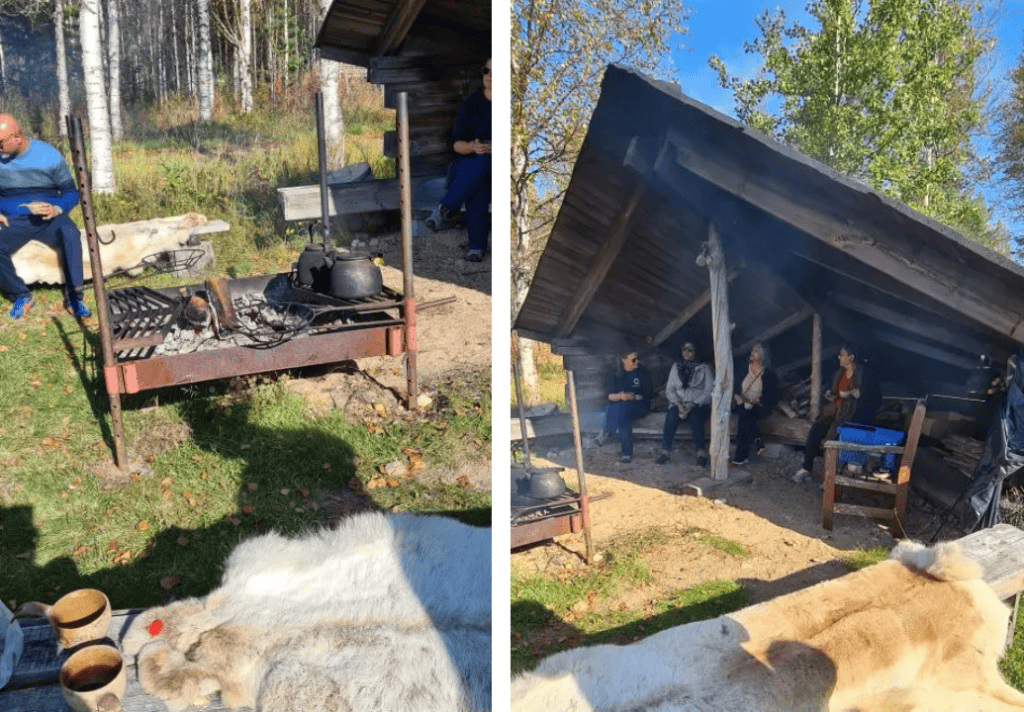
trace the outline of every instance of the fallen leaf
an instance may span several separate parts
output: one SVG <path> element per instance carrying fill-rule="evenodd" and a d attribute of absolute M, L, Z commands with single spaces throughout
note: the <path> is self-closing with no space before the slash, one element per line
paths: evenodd
<path fill-rule="evenodd" d="M 145 531 L 149 529 L 148 521 L 142 519 L 136 526 L 137 531 Z"/>
<path fill-rule="evenodd" d="M 82 556 L 88 551 L 88 547 L 81 545 L 75 549 L 72 553 L 72 558 L 75 560 L 79 559 Z"/>
<path fill-rule="evenodd" d="M 171 494 L 170 490 L 164 490 L 162 493 L 162 500 L 166 502 L 170 500 Z"/>
<path fill-rule="evenodd" d="M 231 524 L 237 526 L 239 525 L 243 522 L 240 518 L 232 516 L 228 516 L 227 519 Z"/>
<path fill-rule="evenodd" d="M 119 549 L 119 543 L 115 540 L 111 540 L 108 544 L 108 550 L 111 551 L 115 551 Z"/>
<path fill-rule="evenodd" d="M 307 487 L 303 487 L 299 489 L 299 493 L 303 499 L 308 499 L 310 496 L 310 491 Z"/>
<path fill-rule="evenodd" d="M 25 553 L 16 555 L 17 560 L 18 559 L 26 559 L 30 558 L 31 554 L 31 552 L 27 552 Z"/>
<path fill-rule="evenodd" d="M 288 496 L 290 493 L 290 489 L 286 488 L 282 488 L 280 491 L 281 495 Z"/>
<path fill-rule="evenodd" d="M 470 482 L 467 476 L 463 475 L 457 479 L 457 483 L 460 487 L 467 488 L 470 486 Z"/>
<path fill-rule="evenodd" d="M 118 564 L 126 564 L 131 560 L 132 554 L 131 550 L 126 550 L 117 554 L 113 559 L 113 563 Z"/>
<path fill-rule="evenodd" d="M 331 466 L 330 463 L 324 463 L 322 467 L 325 472 L 329 472 L 331 470 Z"/>
<path fill-rule="evenodd" d="M 385 478 L 381 477 L 375 477 L 369 480 L 366 484 L 365 489 L 370 490 L 385 486 L 386 482 Z"/>
<path fill-rule="evenodd" d="M 159 583 L 160 587 L 165 590 L 169 590 L 179 585 L 180 583 L 180 578 L 176 576 L 165 576 L 160 579 Z"/>
<path fill-rule="evenodd" d="M 256 491 L 258 487 L 257 483 L 253 482 L 248 482 L 246 485 L 247 490 L 250 491 Z"/>
<path fill-rule="evenodd" d="M 72 481 L 70 485 L 71 490 L 72 489 L 76 489 L 81 485 L 82 481 L 81 477 L 75 477 Z"/>
<path fill-rule="evenodd" d="M 64 388 L 64 394 L 69 395 L 75 391 L 74 387 L 70 385 L 69 385 Z"/>
<path fill-rule="evenodd" d="M 252 447 L 251 446 L 250 444 L 245 443 L 240 446 L 241 451 L 242 450 L 248 450 Z"/>
<path fill-rule="evenodd" d="M 60 445 L 60 441 L 55 438 L 53 436 L 44 438 L 40 445 L 45 449 L 50 450 L 57 449 Z"/>
<path fill-rule="evenodd" d="M 188 537 L 181 536 L 176 539 L 176 543 L 180 546 L 185 547 L 190 543 Z"/>
<path fill-rule="evenodd" d="M 168 487 L 170 486 L 172 482 L 172 478 L 168 477 L 164 477 L 160 482 L 160 486 L 163 487 Z"/>
<path fill-rule="evenodd" d="M 9 351 L 9 347 L 8 347 L 4 345 L 0 345 L 0 353 L 4 353 Z"/>
<path fill-rule="evenodd" d="M 247 504 L 242 506 L 242 513 L 248 515 L 254 513 L 256 510 L 256 506 L 249 504 Z"/>
<path fill-rule="evenodd" d="M 29 382 L 29 385 L 34 388 L 38 388 L 42 386 L 43 382 L 38 376 L 34 376 Z"/>
<path fill-rule="evenodd" d="M 388 488 L 394 489 L 398 487 L 400 482 L 397 478 L 389 477 L 384 478 Z"/>

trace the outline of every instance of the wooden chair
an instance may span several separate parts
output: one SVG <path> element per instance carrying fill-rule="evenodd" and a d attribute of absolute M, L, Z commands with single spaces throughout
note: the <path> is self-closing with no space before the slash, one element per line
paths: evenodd
<path fill-rule="evenodd" d="M 894 522 L 897 530 L 896 535 L 901 537 L 906 535 L 906 511 L 911 472 L 926 411 L 925 402 L 918 400 L 908 426 L 904 444 L 899 446 L 868 445 L 830 440 L 823 444 L 825 455 L 824 488 L 822 510 L 823 528 L 832 530 L 832 519 L 834 513 L 859 515 Z M 875 454 L 897 454 L 901 456 L 895 482 L 877 482 L 838 475 L 838 450 L 847 450 Z M 835 501 L 840 487 L 863 490 L 892 495 L 894 500 L 892 509 L 847 504 Z"/>

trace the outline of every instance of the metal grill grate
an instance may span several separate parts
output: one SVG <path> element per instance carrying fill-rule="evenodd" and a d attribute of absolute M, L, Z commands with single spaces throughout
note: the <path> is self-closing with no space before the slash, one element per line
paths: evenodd
<path fill-rule="evenodd" d="M 137 286 L 109 291 L 107 295 L 115 351 L 125 351 L 161 343 L 176 322 L 184 306 L 184 300 L 172 298 L 147 287 Z"/>

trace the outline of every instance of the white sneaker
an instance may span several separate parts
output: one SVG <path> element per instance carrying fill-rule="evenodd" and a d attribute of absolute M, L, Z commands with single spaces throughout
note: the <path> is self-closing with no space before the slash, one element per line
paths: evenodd
<path fill-rule="evenodd" d="M 811 478 L 811 474 L 807 469 L 802 468 L 791 477 L 792 481 L 798 484 L 808 482 Z"/>

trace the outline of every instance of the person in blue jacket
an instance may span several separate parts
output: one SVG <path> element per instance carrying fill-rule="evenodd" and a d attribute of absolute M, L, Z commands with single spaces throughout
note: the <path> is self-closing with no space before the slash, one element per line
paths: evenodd
<path fill-rule="evenodd" d="M 617 432 L 621 448 L 621 461 L 625 463 L 632 462 L 632 425 L 633 421 L 649 413 L 653 392 L 652 381 L 646 369 L 639 365 L 637 351 L 631 351 L 620 358 L 614 372 L 606 379 L 607 403 L 604 432 L 595 440 L 598 446 L 603 445 L 606 438 Z"/>
<path fill-rule="evenodd" d="M 83 274 L 82 251 L 79 229 L 67 215 L 79 202 L 79 193 L 62 154 L 45 142 L 24 136 L 16 120 L 8 115 L 0 115 L 0 287 L 14 302 L 8 314 L 12 319 L 21 319 L 33 305 L 33 298 L 24 281 L 17 274 L 11 256 L 31 239 L 37 240 L 53 248 L 61 255 L 65 284 L 65 307 L 76 318 L 87 318 L 92 314 L 82 300 Z"/>
<path fill-rule="evenodd" d="M 458 155 L 449 173 L 449 187 L 442 201 L 424 223 L 435 232 L 446 227 L 450 218 L 466 205 L 466 225 L 469 244 L 465 259 L 471 262 L 481 262 L 487 247 L 487 239 L 490 227 L 491 177 L 491 115 L 492 62 L 489 58 L 482 69 L 483 87 L 465 99 L 459 109 L 452 132 L 453 148 Z"/>

